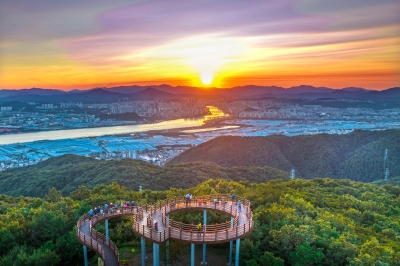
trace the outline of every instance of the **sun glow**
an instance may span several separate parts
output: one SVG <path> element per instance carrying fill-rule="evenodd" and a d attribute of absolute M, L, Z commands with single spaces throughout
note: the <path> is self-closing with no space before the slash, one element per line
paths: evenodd
<path fill-rule="evenodd" d="M 201 79 L 204 85 L 210 85 L 213 80 L 213 74 L 210 72 L 205 72 L 201 74 Z"/>

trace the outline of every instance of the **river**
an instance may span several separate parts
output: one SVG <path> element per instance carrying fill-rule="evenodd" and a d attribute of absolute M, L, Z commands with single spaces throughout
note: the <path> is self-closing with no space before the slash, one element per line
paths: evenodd
<path fill-rule="evenodd" d="M 54 140 L 70 138 L 96 137 L 97 136 L 120 134 L 138 132 L 143 132 L 153 130 L 162 130 L 178 128 L 186 128 L 199 126 L 203 124 L 203 118 L 197 118 L 195 119 L 182 119 L 170 120 L 157 123 L 149 124 L 103 127 L 92 128 L 74 129 L 27 133 L 3 135 L 0 135 L 0 144 L 7 144 L 31 142 L 41 140 Z"/>

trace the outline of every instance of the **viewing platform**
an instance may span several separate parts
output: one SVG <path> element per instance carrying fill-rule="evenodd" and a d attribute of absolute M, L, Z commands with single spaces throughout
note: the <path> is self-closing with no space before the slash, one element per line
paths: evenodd
<path fill-rule="evenodd" d="M 119 257 L 118 249 L 108 236 L 108 219 L 121 216 L 133 216 L 133 232 L 142 237 L 142 266 L 145 265 L 145 252 L 144 239 L 153 242 L 154 265 L 159 266 L 159 244 L 172 240 L 180 242 L 192 244 L 192 261 L 194 256 L 194 244 L 203 244 L 203 263 L 205 260 L 206 244 L 218 244 L 227 242 L 231 242 L 230 259 L 230 264 L 232 260 L 232 241 L 237 239 L 237 258 L 235 264 L 238 265 L 238 249 L 240 245 L 240 239 L 249 234 L 253 228 L 252 212 L 250 207 L 250 203 L 247 199 L 240 197 L 236 197 L 233 201 L 230 195 L 219 194 L 194 197 L 190 200 L 187 200 L 183 197 L 168 199 L 159 201 L 152 205 L 142 204 L 132 207 L 114 208 L 112 212 L 105 212 L 104 215 L 98 214 L 93 217 L 89 221 L 89 214 L 85 214 L 78 220 L 77 227 L 77 236 L 79 241 L 84 245 L 85 257 L 85 266 L 87 261 L 86 248 L 87 247 L 95 251 L 100 257 L 104 265 L 108 266 L 121 265 Z M 169 214 L 187 210 L 204 210 L 204 221 L 200 230 L 196 226 L 196 224 L 186 224 L 169 218 Z M 229 215 L 232 219 L 224 223 L 216 224 L 206 224 L 207 211 L 214 211 Z M 102 221 L 106 221 L 106 236 L 93 229 L 93 226 Z M 154 222 L 158 221 L 158 227 L 155 231 Z"/>

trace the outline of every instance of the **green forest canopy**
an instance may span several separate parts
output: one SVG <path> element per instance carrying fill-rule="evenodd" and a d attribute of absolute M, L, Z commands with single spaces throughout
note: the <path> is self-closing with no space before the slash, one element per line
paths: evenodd
<path fill-rule="evenodd" d="M 187 190 L 174 188 L 163 191 L 132 191 L 115 183 L 108 185 L 99 185 L 90 190 L 83 186 L 71 192 L 69 197 L 64 197 L 54 188 L 49 190 L 45 198 L 15 197 L 0 194 L 0 266 L 23 265 L 81 265 L 83 260 L 82 248 L 75 236 L 75 227 L 78 217 L 94 206 L 110 202 L 133 200 L 148 204 L 167 197 L 181 196 L 188 192 L 197 195 L 215 193 L 235 193 L 251 200 L 255 226 L 251 234 L 241 241 L 241 263 L 246 266 L 269 265 L 351 265 L 355 266 L 368 265 L 400 265 L 400 187 L 389 185 L 380 186 L 346 180 L 320 179 L 308 180 L 297 179 L 290 181 L 276 180 L 260 184 L 219 180 L 209 180 Z M 120 247 L 128 244 L 138 245 L 140 240 L 132 232 L 132 223 L 130 218 L 117 218 L 110 220 L 110 238 Z"/>
<path fill-rule="evenodd" d="M 138 190 L 139 186 L 149 189 L 156 190 L 163 190 L 170 187 L 183 188 L 188 188 L 199 184 L 209 179 L 217 179 L 222 178 L 234 181 L 264 182 L 278 178 L 289 179 L 289 173 L 269 167 L 234 167 L 228 168 L 209 163 L 199 162 L 193 163 L 177 164 L 165 167 L 159 167 L 152 164 L 137 160 L 126 159 L 119 161 L 114 160 L 112 161 L 98 160 L 74 155 L 66 155 L 58 157 L 52 158 L 35 165 L 19 168 L 11 169 L 0 173 L 0 193 L 15 196 L 30 196 L 43 197 L 49 188 L 56 187 L 63 195 L 67 195 L 78 187 L 83 186 L 91 188 L 99 184 L 108 184 L 115 182 L 134 190 Z"/>
<path fill-rule="evenodd" d="M 369 131 L 357 130 L 349 134 L 341 135 L 325 134 L 289 137 L 285 136 L 249 137 L 227 136 L 219 137 L 187 150 L 171 160 L 167 165 L 199 161 L 215 163 L 224 167 L 241 166 L 268 166 L 288 172 L 295 168 L 296 175 L 305 178 L 325 177 L 349 179 L 357 181 L 370 182 L 384 178 L 384 157 L 385 149 L 389 149 L 389 157 L 390 176 L 400 176 L 400 130 Z"/>

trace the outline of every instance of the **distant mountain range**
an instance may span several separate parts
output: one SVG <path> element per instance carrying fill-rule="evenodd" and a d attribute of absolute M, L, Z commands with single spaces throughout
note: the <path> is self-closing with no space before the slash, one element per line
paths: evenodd
<path fill-rule="evenodd" d="M 71 102 L 96 103 L 106 103 L 115 102 L 122 99 L 137 100 L 149 100 L 158 99 L 165 100 L 180 99 L 184 97 L 222 98 L 227 99 L 263 98 L 306 99 L 310 100 L 324 98 L 330 98 L 334 99 L 343 98 L 355 99 L 368 101 L 383 100 L 390 102 L 396 101 L 400 101 L 400 87 L 396 87 L 381 91 L 368 90 L 363 88 L 350 87 L 341 89 L 335 89 L 324 87 L 315 87 L 307 85 L 286 88 L 275 86 L 259 86 L 249 85 L 223 89 L 217 88 L 203 88 L 183 86 L 178 86 L 174 87 L 169 85 L 164 84 L 155 86 L 126 86 L 106 88 L 96 88 L 89 90 L 84 90 L 80 91 L 76 90 L 67 92 L 60 90 L 34 88 L 30 89 L 16 90 L 0 90 L 0 102 L 9 102 L 13 101 L 26 102 L 48 103 Z"/>

